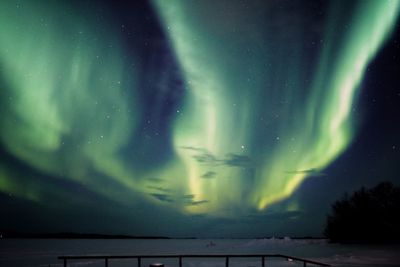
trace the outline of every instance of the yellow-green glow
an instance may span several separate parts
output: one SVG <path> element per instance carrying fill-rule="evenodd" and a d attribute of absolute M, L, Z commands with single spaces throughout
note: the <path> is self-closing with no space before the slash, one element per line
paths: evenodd
<path fill-rule="evenodd" d="M 327 22 L 324 42 L 328 44 L 322 50 L 310 95 L 291 117 L 283 116 L 284 124 L 269 130 L 278 132 L 277 141 L 271 149 L 271 145 L 265 145 L 264 159 L 256 164 L 254 182 L 250 195 L 242 196 L 243 176 L 240 170 L 221 167 L 213 167 L 218 176 L 217 180 L 210 181 L 197 179 L 211 167 L 202 166 L 193 160 L 193 150 L 182 150 L 181 147 L 205 148 L 210 154 L 220 158 L 226 153 L 235 153 L 251 156 L 251 135 L 246 133 L 257 131 L 257 126 L 248 122 L 258 115 L 257 102 L 262 101 L 256 94 L 261 90 L 271 90 L 267 97 L 273 98 L 275 93 L 272 87 L 265 88 L 264 84 L 268 84 L 269 75 L 259 76 L 244 88 L 243 83 L 244 75 L 236 75 L 238 68 L 260 67 L 267 62 L 271 56 L 268 41 L 272 36 L 259 34 L 264 26 L 257 23 L 261 12 L 243 16 L 247 21 L 245 25 L 248 31 L 236 35 L 221 31 L 220 27 L 227 19 L 216 10 L 205 16 L 198 10 L 207 10 L 213 5 L 209 2 L 163 1 L 154 1 L 186 78 L 188 90 L 182 116 L 177 119 L 174 138 L 175 149 L 185 164 L 188 177 L 188 189 L 197 196 L 211 200 L 207 208 L 216 210 L 231 206 L 253 205 L 261 209 L 289 197 L 310 174 L 306 172 L 290 173 L 289 170 L 320 170 L 326 167 L 344 151 L 351 141 L 356 130 L 353 125 L 351 114 L 357 91 L 368 64 L 375 55 L 394 27 L 399 10 L 400 1 L 361 1 L 355 10 L 354 16 L 343 41 L 337 43 L 332 35 L 338 28 L 336 18 L 338 14 L 331 14 L 332 20 Z M 257 58 L 248 65 L 239 52 L 246 49 L 256 52 Z M 272 85 L 282 89 L 285 82 L 298 75 L 289 69 L 280 74 L 282 79 L 281 84 Z M 239 20 L 231 21 L 229 27 L 235 29 L 244 25 L 237 25 L 244 22 Z M 298 102 L 294 94 L 290 104 L 297 106 Z M 333 56 L 332 51 L 338 47 L 340 51 Z M 271 99 L 265 99 L 264 105 L 270 105 Z M 250 150 L 239 151 L 242 145 Z M 231 8 L 235 10 L 237 3 L 231 3 Z M 286 44 L 291 49 L 294 44 Z"/>
<path fill-rule="evenodd" d="M 115 17 L 96 14 L 82 16 L 77 5 L 52 1 L 10 1 L 0 2 L 0 136 L 1 148 L 18 171 L 0 162 L 0 192 L 37 202 L 49 201 L 49 192 L 55 191 L 64 198 L 71 198 L 65 186 L 78 187 L 128 207 L 137 199 L 188 213 L 198 213 L 219 216 L 232 216 L 261 210 L 290 197 L 303 181 L 325 169 L 349 147 L 356 133 L 355 119 L 352 112 L 367 67 L 387 40 L 395 26 L 400 9 L 400 1 L 368 0 L 358 2 L 352 11 L 343 15 L 341 1 L 333 1 L 326 18 L 318 21 L 323 30 L 311 34 L 310 29 L 316 22 L 307 22 L 304 15 L 293 11 L 290 15 L 274 9 L 274 4 L 267 1 L 246 1 L 246 9 L 241 1 L 223 0 L 219 1 L 153 0 L 150 5 L 159 21 L 128 33 Z M 301 210 L 300 204 L 293 200 L 286 205 L 288 211 Z M 313 34 L 322 40 L 310 49 Z M 24 176 L 24 169 L 35 174 Z"/>
<path fill-rule="evenodd" d="M 135 86 L 135 75 L 127 71 L 118 38 L 106 33 L 107 29 L 105 25 L 86 24 L 81 17 L 70 16 L 67 5 L 43 2 L 23 1 L 19 3 L 8 1 L 1 4 L 0 15 L 1 32 L 0 37 L 0 61 L 2 65 L 2 75 L 8 88 L 1 88 L 8 99 L 3 99 L 8 105 L 4 110 L 0 120 L 1 130 L 0 137 L 2 142 L 11 153 L 25 161 L 31 166 L 51 175 L 64 175 L 78 182 L 87 185 L 89 189 L 113 198 L 118 198 L 118 192 L 105 187 L 104 182 L 90 174 L 94 169 L 109 176 L 118 183 L 133 190 L 139 186 L 133 181 L 133 171 L 125 168 L 122 159 L 117 156 L 118 150 L 127 143 L 130 135 L 136 126 L 139 110 L 129 111 L 131 105 L 139 107 L 135 95 L 135 91 L 129 89 Z M 65 32 L 60 31 L 65 26 Z"/>

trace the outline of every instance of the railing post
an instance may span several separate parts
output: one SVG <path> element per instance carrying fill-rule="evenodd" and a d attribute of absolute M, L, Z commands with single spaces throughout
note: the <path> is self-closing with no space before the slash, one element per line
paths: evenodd
<path fill-rule="evenodd" d="M 269 257 L 274 258 L 276 257 L 286 259 L 289 261 L 295 261 L 299 263 L 303 262 L 303 267 L 306 267 L 312 265 L 325 266 L 329 266 L 331 265 L 301 258 L 286 256 L 288 255 L 274 254 L 255 254 L 251 255 L 231 254 L 210 254 L 208 255 L 131 255 L 133 256 L 127 255 L 118 256 L 112 255 L 100 255 L 78 256 L 58 256 L 58 259 L 63 261 L 63 266 L 68 267 L 68 261 L 69 259 L 74 262 L 74 260 L 83 259 L 95 259 L 100 261 L 104 260 L 105 267 L 109 267 L 109 260 L 122 258 L 137 259 L 137 267 L 142 267 L 142 258 L 150 258 L 154 257 L 159 258 L 178 258 L 179 263 L 179 267 L 183 267 L 183 258 L 187 257 L 194 258 L 207 258 L 207 256 L 214 258 L 218 258 L 222 259 L 225 258 L 225 267 L 229 267 L 231 257 L 242 257 L 249 258 L 247 257 L 257 258 L 261 259 L 261 267 L 266 267 L 267 263 Z M 154 266 L 157 267 L 162 267 L 160 266 Z"/>

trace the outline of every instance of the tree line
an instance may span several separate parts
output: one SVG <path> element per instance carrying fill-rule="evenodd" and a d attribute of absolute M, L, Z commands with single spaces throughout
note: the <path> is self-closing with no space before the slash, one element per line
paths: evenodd
<path fill-rule="evenodd" d="M 327 238 L 332 242 L 347 243 L 391 243 L 400 242 L 400 187 L 395 186 L 389 182 L 383 182 L 370 189 L 362 188 L 354 192 L 350 195 L 346 194 L 332 205 L 332 212 L 327 217 L 326 227 L 324 233 Z"/>

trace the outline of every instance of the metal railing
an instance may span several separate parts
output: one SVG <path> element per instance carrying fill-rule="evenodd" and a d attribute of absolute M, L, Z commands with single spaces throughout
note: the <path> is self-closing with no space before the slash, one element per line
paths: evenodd
<path fill-rule="evenodd" d="M 287 260 L 294 261 L 302 262 L 304 267 L 308 266 L 307 264 L 319 266 L 331 266 L 327 264 L 310 260 L 279 254 L 245 254 L 241 255 L 237 254 L 209 254 L 193 255 L 189 254 L 187 255 L 93 255 L 81 256 L 77 255 L 63 256 L 59 256 L 58 259 L 63 260 L 64 267 L 68 267 L 68 260 L 97 259 L 101 260 L 102 258 L 104 261 L 105 267 L 109 267 L 109 261 L 119 259 L 137 259 L 137 267 L 142 267 L 142 259 L 156 259 L 163 258 L 165 259 L 170 258 L 174 258 L 178 259 L 179 267 L 183 267 L 183 258 L 225 258 L 225 267 L 229 267 L 230 258 L 260 258 L 262 267 L 266 267 L 266 262 L 268 258 L 282 258 Z"/>

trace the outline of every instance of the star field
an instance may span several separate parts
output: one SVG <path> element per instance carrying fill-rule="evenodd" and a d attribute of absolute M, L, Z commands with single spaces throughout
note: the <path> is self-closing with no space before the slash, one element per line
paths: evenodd
<path fill-rule="evenodd" d="M 265 234 L 290 232 L 290 221 L 306 222 L 305 211 L 316 212 L 321 220 L 323 211 L 301 194 L 313 187 L 327 192 L 334 187 L 337 174 L 352 173 L 352 188 L 366 184 L 358 175 L 366 173 L 357 163 L 369 161 L 363 150 L 377 146 L 372 156 L 376 161 L 398 151 L 397 128 L 379 125 L 387 139 L 378 142 L 371 133 L 362 132 L 367 126 L 373 128 L 374 117 L 389 108 L 396 119 L 399 92 L 391 93 L 399 86 L 393 80 L 399 65 L 375 63 L 388 43 L 395 43 L 394 62 L 398 62 L 398 42 L 391 39 L 397 32 L 400 1 L 308 1 L 167 1 L 155 0 L 147 3 L 72 1 L 4 1 L 0 5 L 0 189 L 2 206 L 13 213 L 0 228 L 10 228 L 25 210 L 30 210 L 30 220 L 40 219 L 32 230 L 50 227 L 65 230 L 65 225 L 47 215 L 56 209 L 60 217 L 83 216 L 89 221 L 88 210 L 95 209 L 93 218 L 104 217 L 108 223 L 93 226 L 96 231 L 129 232 L 128 222 L 133 224 L 139 234 L 165 233 L 172 234 L 194 233 L 207 226 L 217 231 L 226 221 L 237 221 L 237 227 L 230 232 L 242 234 Z M 395 155 L 376 165 L 376 175 L 384 171 L 390 180 L 395 175 Z M 325 207 L 347 187 L 342 180 L 327 198 L 321 197 Z M 162 218 L 172 217 L 160 224 L 145 224 L 152 215 L 153 210 Z M 176 232 L 164 230 L 171 225 L 193 221 L 192 225 Z M 71 231 L 90 229 L 88 225 L 74 222 Z M 265 230 L 240 230 L 246 225 L 267 226 Z M 120 225 L 111 218 L 127 222 Z M 388 72 L 386 79 L 377 75 Z M 306 228 L 305 233 L 318 234 Z M 392 88 L 380 92 L 378 88 Z"/>

